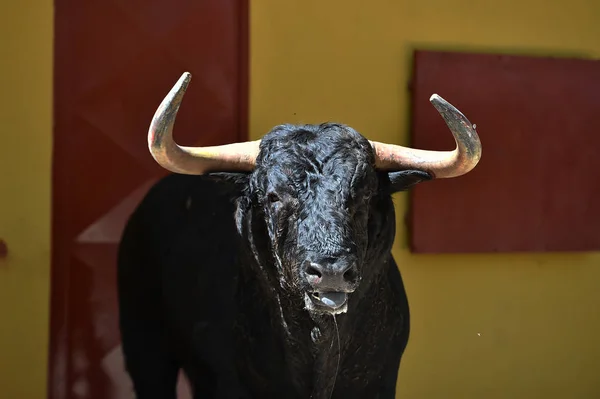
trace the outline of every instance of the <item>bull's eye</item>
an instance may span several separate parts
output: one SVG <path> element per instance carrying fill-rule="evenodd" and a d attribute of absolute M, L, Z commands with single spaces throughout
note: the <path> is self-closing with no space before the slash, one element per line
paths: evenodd
<path fill-rule="evenodd" d="M 371 199 L 373 192 L 369 190 L 366 190 L 363 195 L 363 201 L 367 202 Z"/>
<path fill-rule="evenodd" d="M 269 192 L 267 196 L 268 202 L 272 204 L 277 202 L 280 200 L 276 193 L 272 192 Z"/>

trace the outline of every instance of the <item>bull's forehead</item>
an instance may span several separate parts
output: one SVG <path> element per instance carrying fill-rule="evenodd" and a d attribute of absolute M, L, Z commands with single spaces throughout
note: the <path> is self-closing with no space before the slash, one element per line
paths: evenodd
<path fill-rule="evenodd" d="M 338 172 L 349 172 L 361 163 L 372 165 L 374 160 L 373 151 L 369 143 L 360 133 L 345 125 L 334 123 L 326 123 L 317 125 L 279 125 L 263 138 L 258 163 L 276 165 L 283 167 L 314 169 L 314 172 L 329 175 L 334 175 Z"/>

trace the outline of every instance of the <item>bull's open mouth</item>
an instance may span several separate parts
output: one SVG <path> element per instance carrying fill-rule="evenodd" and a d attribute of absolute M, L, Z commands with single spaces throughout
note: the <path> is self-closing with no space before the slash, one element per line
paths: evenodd
<path fill-rule="evenodd" d="M 347 309 L 348 294 L 345 292 L 313 292 L 305 294 L 305 300 L 306 306 L 309 311 L 314 311 L 332 314 L 345 313 Z"/>

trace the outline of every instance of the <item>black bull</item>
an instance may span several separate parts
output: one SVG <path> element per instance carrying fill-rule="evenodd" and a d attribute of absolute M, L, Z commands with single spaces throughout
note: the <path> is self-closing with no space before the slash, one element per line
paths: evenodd
<path fill-rule="evenodd" d="M 153 187 L 127 222 L 119 250 L 118 279 L 121 333 L 126 366 L 138 398 L 174 398 L 178 371 L 184 369 L 196 398 L 395 398 L 398 367 L 409 337 L 409 308 L 401 276 L 390 251 L 395 237 L 395 213 L 391 195 L 434 177 L 433 173 L 416 169 L 385 171 L 376 168 L 376 154 L 368 140 L 347 126 L 329 123 L 318 125 L 281 125 L 263 137 L 253 170 L 198 176 L 170 175 Z"/>

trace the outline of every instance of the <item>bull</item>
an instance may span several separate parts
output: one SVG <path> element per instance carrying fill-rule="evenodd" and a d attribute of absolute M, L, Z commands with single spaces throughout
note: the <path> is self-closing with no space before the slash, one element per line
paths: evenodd
<path fill-rule="evenodd" d="M 209 147 L 182 147 L 172 137 L 174 121 L 191 76 L 185 72 L 162 102 L 149 126 L 148 145 L 156 162 L 173 173 L 155 184 L 128 219 L 119 247 L 118 260 L 119 319 L 125 365 L 138 399 L 175 398 L 178 370 L 185 372 L 195 398 L 394 398 L 401 359 L 409 339 L 410 313 L 402 278 L 391 251 L 395 235 L 395 214 L 391 195 L 425 181 L 461 176 L 473 169 L 481 157 L 481 145 L 474 127 L 460 111 L 435 94 L 430 100 L 453 134 L 457 145 L 454 151 L 429 151 L 370 141 L 349 126 L 336 123 L 276 126 L 260 140 Z"/>

